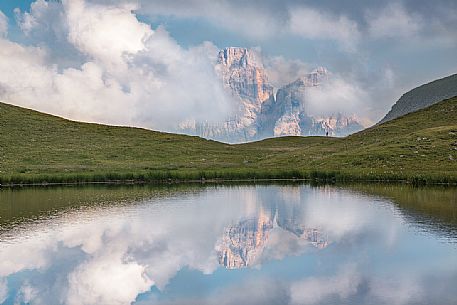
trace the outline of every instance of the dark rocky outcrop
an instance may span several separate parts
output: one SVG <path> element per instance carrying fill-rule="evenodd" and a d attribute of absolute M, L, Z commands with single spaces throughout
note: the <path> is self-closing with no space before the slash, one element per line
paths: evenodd
<path fill-rule="evenodd" d="M 450 76 L 425 84 L 406 93 L 396 102 L 387 114 L 379 123 L 383 123 L 394 119 L 404 115 L 427 107 L 443 100 L 457 96 L 457 74 L 455 74 Z"/>

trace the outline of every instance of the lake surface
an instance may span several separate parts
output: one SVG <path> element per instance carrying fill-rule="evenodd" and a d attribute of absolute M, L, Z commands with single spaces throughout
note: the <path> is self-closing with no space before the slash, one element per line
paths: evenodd
<path fill-rule="evenodd" d="M 79 187 L 15 189 L 0 189 L 0 303 L 15 304 L 312 304 L 457 304 L 457 190 L 449 188 L 415 188 L 406 186 L 365 185 L 343 186 L 345 187 L 297 185 L 167 186 Z"/>

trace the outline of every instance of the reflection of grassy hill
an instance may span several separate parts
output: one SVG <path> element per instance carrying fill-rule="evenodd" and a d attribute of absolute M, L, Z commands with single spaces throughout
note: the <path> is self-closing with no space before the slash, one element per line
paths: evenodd
<path fill-rule="evenodd" d="M 58 186 L 49 188 L 35 187 L 17 189 L 13 188 L 1 189 L 0 194 L 0 240 L 2 233 L 12 228 L 21 226 L 22 223 L 39 222 L 71 211 L 75 211 L 127 204 L 134 202 L 142 203 L 146 199 L 171 197 L 181 193 L 197 193 L 203 190 L 203 186 L 199 184 L 186 185 L 184 184 L 177 185 L 157 186 L 152 185 L 146 186 L 132 185 L 116 186 L 96 185 L 80 187 L 62 187 Z"/>
<path fill-rule="evenodd" d="M 427 226 L 437 231 L 442 231 L 450 236 L 454 236 L 457 232 L 457 189 L 453 188 L 436 186 L 419 188 L 407 185 L 363 184 L 348 186 L 348 188 L 364 193 L 370 196 L 377 195 L 391 200 L 400 210 L 405 217 L 409 217 L 413 222 L 421 226 Z"/>
<path fill-rule="evenodd" d="M 238 145 L 230 145 L 188 136 L 163 133 L 134 128 L 108 126 L 75 122 L 22 108 L 0 103 L 0 182 L 29 182 L 100 181 L 122 179 L 152 180 L 172 178 L 184 179 L 215 178 L 275 178 L 307 177 L 311 176 L 362 179 L 424 179 L 431 182 L 457 181 L 457 97 L 371 128 L 345 138 L 305 137 L 285 137 Z"/>

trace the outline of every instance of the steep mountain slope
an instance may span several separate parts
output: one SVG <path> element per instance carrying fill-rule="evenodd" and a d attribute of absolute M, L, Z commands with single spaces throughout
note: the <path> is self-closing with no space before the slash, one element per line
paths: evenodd
<path fill-rule="evenodd" d="M 278 90 L 275 99 L 270 99 L 263 104 L 259 128 L 261 137 L 296 136 L 305 135 L 326 135 L 327 131 L 331 136 L 344 136 L 361 130 L 364 128 L 355 116 L 346 116 L 340 113 L 337 113 L 331 116 L 316 116 L 310 115 L 307 108 L 309 105 L 307 100 L 306 93 L 314 87 L 320 86 L 328 80 L 328 71 L 324 68 L 320 67 L 291 83 L 284 86 Z"/>
<path fill-rule="evenodd" d="M 328 131 L 331 135 L 344 136 L 364 128 L 355 116 L 348 117 L 340 113 L 336 113 L 331 116 L 311 116 L 307 111 L 306 93 L 310 88 L 319 86 L 328 80 L 329 74 L 327 70 L 321 67 L 278 89 L 276 95 L 274 93 L 275 89 L 269 83 L 267 72 L 263 64 L 261 54 L 255 50 L 234 47 L 224 49 L 219 52 L 215 69 L 227 91 L 232 95 L 237 111 L 229 118 L 222 122 L 214 123 L 189 121 L 191 122 L 181 122 L 179 131 L 184 133 L 222 141 L 232 143 L 246 142 L 276 136 L 315 135 L 325 135 Z"/>
<path fill-rule="evenodd" d="M 414 111 L 425 108 L 433 104 L 452 97 L 457 96 L 457 74 L 456 74 L 440 79 L 439 79 L 411 90 L 403 95 L 393 106 L 387 114 L 379 123 L 383 123 Z"/>
<path fill-rule="evenodd" d="M 238 104 L 236 106 L 237 111 L 234 115 L 223 122 L 217 123 L 195 122 L 186 122 L 180 125 L 182 131 L 187 134 L 196 135 L 206 138 L 215 139 L 230 142 L 243 142 L 258 138 L 257 121 L 257 117 L 261 110 L 262 104 L 269 99 L 274 99 L 273 92 L 273 87 L 269 85 L 265 70 L 263 65 L 261 56 L 256 51 L 243 48 L 227 48 L 219 52 L 215 69 L 227 91 L 233 95 L 233 101 Z"/>
<path fill-rule="evenodd" d="M 230 145 L 189 136 L 164 133 L 135 128 L 108 126 L 75 122 L 11 105 L 0 103 L 0 183 L 23 182 L 101 181 L 120 179 L 152 180 L 163 179 L 237 178 L 308 177 L 321 174 L 325 177 L 349 177 L 357 179 L 399 179 L 435 181 L 457 181 L 457 97 L 371 128 L 344 138 L 320 137 L 283 137 L 245 144 Z"/>

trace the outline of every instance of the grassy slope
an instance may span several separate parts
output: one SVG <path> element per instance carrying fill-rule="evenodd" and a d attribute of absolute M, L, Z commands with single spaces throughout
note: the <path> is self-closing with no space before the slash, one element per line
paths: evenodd
<path fill-rule="evenodd" d="M 360 132 L 345 138 L 303 137 L 285 137 L 238 145 L 230 145 L 188 136 L 163 133 L 134 128 L 108 126 L 74 122 L 22 108 L 0 103 L 0 181 L 4 183 L 13 182 L 30 182 L 99 181 L 121 179 L 153 180 L 171 178 L 188 179 L 205 178 L 266 178 L 307 177 L 311 176 L 362 179 L 424 179 L 428 181 L 457 181 L 457 97 L 419 111 Z"/>

